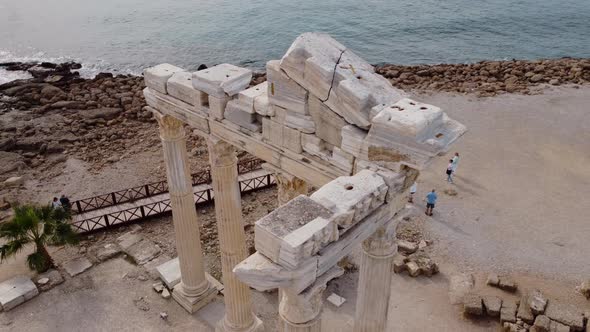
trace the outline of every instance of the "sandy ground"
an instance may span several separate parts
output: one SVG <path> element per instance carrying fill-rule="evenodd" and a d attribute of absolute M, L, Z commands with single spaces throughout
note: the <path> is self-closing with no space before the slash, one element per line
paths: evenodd
<path fill-rule="evenodd" d="M 420 100 L 442 107 L 453 117 L 467 125 L 470 131 L 452 148 L 462 154 L 455 185 L 446 184 L 444 172 L 449 156 L 439 158 L 420 176 L 417 206 L 421 209 L 424 203 L 421 198 L 429 189 L 436 188 L 440 194 L 434 218 L 421 218 L 425 231 L 435 240 L 431 255 L 440 265 L 441 273 L 431 278 L 411 278 L 406 275 L 393 275 L 388 331 L 497 331 L 497 322 L 467 320 L 461 314 L 460 308 L 449 304 L 448 283 L 452 273 L 466 271 L 475 273 L 477 290 L 494 293 L 493 289 L 483 286 L 486 274 L 491 271 L 511 273 L 523 289 L 539 288 L 553 299 L 568 300 L 586 311 L 590 310 L 588 303 L 573 287 L 590 274 L 585 253 L 590 252 L 590 226 L 584 214 L 590 192 L 590 155 L 587 142 L 590 138 L 590 88 L 562 88 L 547 89 L 544 94 L 535 96 L 507 95 L 483 99 L 439 93 L 415 96 Z M 0 314 L 0 331 L 76 331 L 83 323 L 87 331 L 119 330 L 140 331 L 182 330 L 213 331 L 207 324 L 220 318 L 222 304 L 218 301 L 199 314 L 188 315 L 171 300 L 164 300 L 151 291 L 151 281 L 128 280 L 124 274 L 137 268 L 120 258 L 102 264 L 9 312 Z M 40 184 L 45 196 L 54 188 L 67 185 L 73 197 L 95 194 L 144 183 L 163 174 L 158 146 L 151 151 L 145 151 L 137 156 L 131 156 L 95 174 L 86 173 L 83 162 L 69 161 L 64 172 L 56 177 L 49 190 L 47 184 Z M 324 310 L 324 331 L 350 331 L 354 312 L 358 272 L 352 272 L 331 283 L 324 296 L 334 292 L 346 298 L 347 302 L 339 309 L 326 302 Z M 255 309 L 270 331 L 276 331 L 276 294 L 254 293 Z M 147 237 L 171 244 L 170 218 L 162 218 L 143 225 Z M 252 217 L 246 217 L 248 223 L 264 214 L 254 201 L 245 201 L 245 209 L 251 209 Z M 132 301 L 142 296 L 149 303 L 150 311 L 140 311 Z M 203 220 L 212 219 L 212 208 L 200 209 Z M 159 311 L 166 311 L 170 317 L 167 323 L 158 317 Z M 9 267 L 2 263 L 0 277 L 7 278 Z M 459 194 L 451 197 L 442 192 L 450 187 Z M 207 266 L 215 264 L 216 258 L 207 260 Z M 259 199 L 269 199 L 271 192 Z M 107 235 L 107 241 L 116 235 Z"/>

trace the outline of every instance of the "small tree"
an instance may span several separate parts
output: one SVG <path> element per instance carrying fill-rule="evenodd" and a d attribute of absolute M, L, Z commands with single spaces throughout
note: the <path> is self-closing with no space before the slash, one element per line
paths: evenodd
<path fill-rule="evenodd" d="M 32 204 L 14 207 L 14 216 L 11 220 L 0 225 L 0 238 L 4 238 L 7 242 L 0 247 L 0 262 L 17 253 L 26 245 L 33 242 L 35 246 L 35 251 L 27 257 L 27 261 L 29 268 L 39 272 L 43 272 L 55 266 L 54 262 L 46 248 L 47 245 L 78 244 L 78 236 L 73 230 L 69 222 L 70 218 L 70 212 L 60 208 L 55 209 L 50 205 L 41 206 Z"/>

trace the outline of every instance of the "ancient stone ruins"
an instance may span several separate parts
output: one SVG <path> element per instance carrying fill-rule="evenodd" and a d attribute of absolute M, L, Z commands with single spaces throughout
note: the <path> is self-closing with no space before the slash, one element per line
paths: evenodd
<path fill-rule="evenodd" d="M 281 331 L 321 331 L 322 293 L 328 282 L 344 273 L 337 263 L 361 244 L 363 250 L 354 331 L 383 331 L 387 318 L 396 215 L 405 204 L 407 190 L 430 159 L 447 151 L 450 144 L 465 132 L 465 126 L 449 118 L 440 108 L 411 100 L 375 72 L 372 66 L 328 35 L 306 32 L 297 38 L 281 60 L 267 62 L 267 82 L 249 88 L 252 72 L 247 69 L 225 64 L 191 73 L 169 64 L 162 64 L 145 70 L 145 99 L 158 120 L 166 163 L 181 276 L 181 282 L 174 287 L 173 298 L 189 312 L 197 311 L 212 299 L 215 289 L 204 268 L 189 174 L 185 141 L 185 125 L 207 139 L 215 194 L 215 207 L 221 251 L 226 317 L 217 326 L 217 331 L 260 331 L 264 328 L 252 309 L 250 287 L 259 290 L 279 289 L 279 311 Z M 248 257 L 242 221 L 240 196 L 237 179 L 235 147 L 244 150 L 266 162 L 266 168 L 274 172 L 279 186 L 279 208 L 258 221 L 255 230 L 256 253 Z M 311 196 L 307 196 L 309 185 L 318 188 Z"/>

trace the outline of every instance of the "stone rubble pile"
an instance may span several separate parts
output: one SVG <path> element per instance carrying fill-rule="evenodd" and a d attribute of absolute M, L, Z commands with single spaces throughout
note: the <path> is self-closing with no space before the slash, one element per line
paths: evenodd
<path fill-rule="evenodd" d="M 429 277 L 439 272 L 438 265 L 425 253 L 420 251 L 407 255 L 408 256 L 399 253 L 394 256 L 393 269 L 393 273 L 402 273 L 406 270 L 411 277 L 417 277 L 421 275 Z"/>
<path fill-rule="evenodd" d="M 540 291 L 535 289 L 524 293 L 519 300 L 516 301 L 495 296 L 489 295 L 481 295 L 471 292 L 464 297 L 463 302 L 464 313 L 470 317 L 479 317 L 486 316 L 497 319 L 502 323 L 503 331 L 516 332 L 532 332 L 585 331 L 588 319 L 581 309 L 576 308 L 575 306 L 548 299 Z"/>
<path fill-rule="evenodd" d="M 156 110 L 176 116 L 204 134 L 210 133 L 210 121 L 220 122 L 225 126 L 263 141 L 288 153 L 335 167 L 342 174 L 352 175 L 354 170 L 363 169 L 369 163 L 397 170 L 401 164 L 421 169 L 430 158 L 445 152 L 450 144 L 465 132 L 465 127 L 450 118 L 439 108 L 405 98 L 404 93 L 392 87 L 389 82 L 375 72 L 374 68 L 351 51 L 327 35 L 315 33 L 305 33 L 297 38 L 281 60 L 267 62 L 267 81 L 250 87 L 252 72 L 247 69 L 225 64 L 191 73 L 170 64 L 163 64 L 144 70 L 146 87 L 144 94 L 149 110 Z"/>

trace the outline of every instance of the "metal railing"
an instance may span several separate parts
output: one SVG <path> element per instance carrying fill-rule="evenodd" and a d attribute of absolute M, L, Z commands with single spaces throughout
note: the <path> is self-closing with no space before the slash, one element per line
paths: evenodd
<path fill-rule="evenodd" d="M 166 180 L 125 189 L 118 191 L 77 200 L 72 202 L 72 214 L 79 214 L 116 205 L 124 203 L 129 203 L 141 199 L 169 192 L 168 191 L 168 185 Z M 256 158 L 251 158 L 242 160 L 238 162 L 238 174 L 244 174 L 261 168 L 263 161 Z M 194 186 L 211 183 L 211 179 L 210 168 L 205 170 L 191 175 L 192 185 Z"/>

